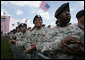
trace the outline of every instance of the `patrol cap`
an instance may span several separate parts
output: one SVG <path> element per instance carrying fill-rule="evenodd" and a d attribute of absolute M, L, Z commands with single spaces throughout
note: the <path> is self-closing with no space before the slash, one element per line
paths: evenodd
<path fill-rule="evenodd" d="M 66 9 L 68 8 L 68 11 L 70 11 L 69 7 L 69 3 L 65 3 L 59 7 L 56 11 L 55 13 L 55 17 L 58 18 L 61 13 Z"/>
<path fill-rule="evenodd" d="M 76 17 L 77 19 L 83 16 L 84 16 L 84 10 L 80 10 L 76 15 Z"/>
<path fill-rule="evenodd" d="M 36 18 L 40 18 L 42 22 L 42 17 L 40 15 L 36 15 L 33 20 L 33 24 L 34 23 Z"/>
<path fill-rule="evenodd" d="M 26 23 L 22 23 L 18 26 L 21 27 L 27 27 L 27 24 Z"/>

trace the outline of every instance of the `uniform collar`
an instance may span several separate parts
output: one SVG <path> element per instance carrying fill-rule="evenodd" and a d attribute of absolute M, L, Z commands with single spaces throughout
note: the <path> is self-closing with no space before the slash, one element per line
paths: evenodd
<path fill-rule="evenodd" d="M 78 25 L 78 27 L 82 30 L 84 30 L 84 26 Z"/>

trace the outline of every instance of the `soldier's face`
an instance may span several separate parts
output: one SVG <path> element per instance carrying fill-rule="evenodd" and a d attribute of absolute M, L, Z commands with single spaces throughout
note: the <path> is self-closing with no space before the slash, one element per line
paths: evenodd
<path fill-rule="evenodd" d="M 81 21 L 84 25 L 84 16 L 81 17 Z"/>
<path fill-rule="evenodd" d="M 83 24 L 84 24 L 84 16 L 80 17 L 78 21 Z"/>
<path fill-rule="evenodd" d="M 20 28 L 21 32 L 25 32 L 27 29 L 27 28 L 23 26 L 23 27 Z"/>
<path fill-rule="evenodd" d="M 42 20 L 40 18 L 36 18 L 34 23 L 36 27 L 37 26 L 42 26 Z"/>
<path fill-rule="evenodd" d="M 60 17 L 59 15 L 60 22 L 69 23 L 70 22 L 71 14 L 70 16 L 70 11 L 67 10 L 69 9 L 65 9 L 60 15 Z"/>

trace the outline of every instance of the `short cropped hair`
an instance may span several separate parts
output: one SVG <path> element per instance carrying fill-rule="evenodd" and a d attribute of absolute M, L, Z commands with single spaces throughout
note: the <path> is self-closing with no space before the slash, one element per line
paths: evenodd
<path fill-rule="evenodd" d="M 80 10 L 76 15 L 77 20 L 78 19 L 83 16 L 84 16 L 84 10 Z"/>

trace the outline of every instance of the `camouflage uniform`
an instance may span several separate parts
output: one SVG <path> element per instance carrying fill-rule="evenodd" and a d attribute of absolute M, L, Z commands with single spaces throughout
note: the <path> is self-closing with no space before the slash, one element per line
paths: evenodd
<path fill-rule="evenodd" d="M 76 37 L 81 40 L 82 39 L 84 39 L 80 37 L 84 35 L 84 34 L 77 26 L 73 25 L 72 26 L 68 26 L 64 28 L 65 27 L 61 28 L 63 27 L 59 27 L 57 26 L 53 28 L 48 32 L 47 36 L 47 40 L 44 41 L 46 42 L 39 44 L 41 45 L 37 45 L 38 51 L 39 49 L 42 53 L 45 52 L 46 55 L 46 52 L 45 51 L 49 51 L 50 53 L 49 52 L 48 56 L 51 52 L 51 56 L 50 57 L 59 59 L 63 58 L 61 59 L 66 59 L 64 58 L 69 59 L 74 58 L 74 56 L 70 55 L 72 56 L 62 53 L 61 50 L 60 46 L 61 47 L 62 46 L 61 43 L 61 39 L 62 39 L 67 36 L 69 35 L 73 35 L 71 36 Z M 55 50 L 56 52 L 54 52 Z M 40 47 L 41 47 L 41 48 L 40 49 Z M 55 58 L 55 56 L 56 56 L 56 57 Z M 57 52 L 57 51 L 58 51 L 58 52 Z M 59 51 L 60 51 L 60 52 L 59 52 Z"/>
<path fill-rule="evenodd" d="M 15 38 L 16 36 L 16 41 L 18 41 L 20 37 L 19 34 L 20 36 L 20 32 L 16 32 L 14 35 Z"/>
<path fill-rule="evenodd" d="M 58 51 L 60 50 L 61 43 L 61 39 L 65 36 L 64 33 L 67 29 L 69 27 L 64 28 L 56 26 L 56 27 L 53 28 L 49 30 L 46 36 L 46 38 L 44 42 L 42 43 L 37 44 L 37 50 L 38 50 L 46 56 L 50 57 L 51 58 L 55 58 L 52 56 L 55 56 L 58 52 L 55 51 L 59 50 Z"/>
<path fill-rule="evenodd" d="M 77 38 L 80 40 L 84 42 L 84 27 L 82 27 L 76 24 L 72 25 L 69 30 L 70 30 L 72 36 L 76 37 Z M 79 49 L 81 49 L 83 53 L 84 52 L 84 44 L 83 45 L 77 45 L 79 47 Z M 78 58 L 81 59 L 85 57 L 82 55 L 81 56 L 74 56 L 73 58 L 78 59 Z M 72 47 L 72 46 L 69 46 Z M 75 44 L 76 45 L 76 44 Z"/>
<path fill-rule="evenodd" d="M 84 31 L 79 28 L 78 25 L 71 25 L 67 30 L 65 33 L 65 35 L 68 34 L 66 35 L 70 35 L 79 39 L 80 40 L 84 40 Z M 67 55 L 69 54 L 64 54 L 60 52 L 59 54 L 58 52 L 58 58 L 69 59 L 80 59 L 84 57 L 82 56 L 70 55 L 71 54 Z M 68 46 L 73 47 L 74 45 L 78 45 L 76 46 L 80 48 L 79 49 L 81 48 L 84 53 L 84 47 L 81 46 L 77 44 L 71 44 Z"/>
<path fill-rule="evenodd" d="M 69 27 L 64 28 L 56 26 L 56 27 L 53 28 L 49 30 L 47 34 L 44 42 L 42 43 L 44 44 L 39 45 L 40 47 L 41 45 L 41 50 L 38 46 L 38 45 L 37 44 L 37 48 L 39 48 L 42 52 L 46 49 L 47 50 L 54 50 L 58 48 L 59 47 L 60 47 L 61 40 L 64 36 L 65 37 L 64 33 L 67 29 Z M 45 45 L 46 45 L 46 46 L 45 47 Z M 56 48 L 55 49 L 55 47 L 56 47 Z"/>
<path fill-rule="evenodd" d="M 26 39 L 27 39 L 27 43 L 25 48 L 28 50 L 30 47 L 32 43 L 37 43 L 35 44 L 42 43 L 43 40 L 44 42 L 43 38 L 46 34 L 47 33 L 47 29 L 44 27 L 42 27 L 42 28 L 38 30 L 34 29 L 34 30 L 29 33 L 31 34 L 27 34 Z M 26 55 L 31 55 L 31 59 L 38 59 L 37 55 L 34 53 L 38 51 L 34 51 Z"/>
<path fill-rule="evenodd" d="M 37 43 L 38 42 L 42 42 L 43 41 L 43 37 L 46 35 L 47 31 L 48 30 L 44 27 L 43 27 L 39 30 L 34 29 L 31 33 L 32 37 L 35 37 L 31 39 L 33 40 L 32 41 Z"/>
<path fill-rule="evenodd" d="M 18 32 L 15 34 L 16 38 L 16 44 L 15 45 L 11 45 L 12 49 L 12 50 L 14 53 L 16 59 L 31 59 L 31 58 L 30 54 L 29 56 L 25 54 L 24 53 L 26 45 L 27 42 L 26 37 L 29 32 L 28 30 L 23 34 L 22 32 Z"/>
<path fill-rule="evenodd" d="M 20 32 L 16 34 L 17 36 L 16 46 L 18 47 L 23 46 L 25 46 L 27 41 L 26 38 L 26 37 L 29 32 L 27 29 L 26 32 L 24 34 L 21 32 Z"/>
<path fill-rule="evenodd" d="M 43 27 L 39 30 L 34 29 L 31 33 L 30 31 L 30 35 L 26 38 L 28 38 L 27 42 L 28 40 L 31 44 L 34 43 L 41 43 L 45 40 L 42 38 L 46 35 L 47 31 L 48 30 L 44 27 Z M 30 44 L 29 43 L 29 45 L 30 45 Z"/>
<path fill-rule="evenodd" d="M 25 46 L 24 44 L 25 48 L 25 49 L 29 49 L 29 48 L 31 44 L 31 38 L 30 40 L 31 36 L 31 31 L 30 33 L 29 29 L 25 36 Z"/>

